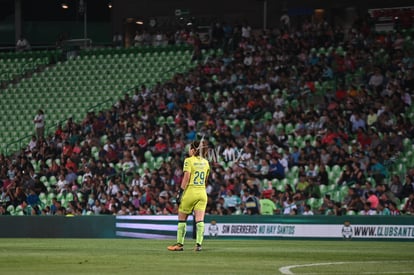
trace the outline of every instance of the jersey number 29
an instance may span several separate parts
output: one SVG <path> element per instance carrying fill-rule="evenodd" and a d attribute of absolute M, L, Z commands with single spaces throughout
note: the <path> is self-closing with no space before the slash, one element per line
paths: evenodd
<path fill-rule="evenodd" d="M 193 183 L 195 184 L 193 185 L 202 185 L 204 184 L 205 174 L 202 170 L 201 172 L 199 171 L 195 171 L 195 172 L 194 176 L 195 175 Z"/>

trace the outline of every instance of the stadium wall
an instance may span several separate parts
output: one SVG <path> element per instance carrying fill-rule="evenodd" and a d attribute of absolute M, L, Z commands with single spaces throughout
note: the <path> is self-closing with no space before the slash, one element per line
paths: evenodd
<path fill-rule="evenodd" d="M 0 237 L 5 238 L 115 238 L 115 228 L 114 217 L 110 216 L 0 216 Z"/>
<path fill-rule="evenodd" d="M 47 44 L 54 45 L 59 38 L 60 35 L 65 35 L 67 39 L 77 39 L 84 38 L 84 26 L 83 22 L 78 22 L 62 21 L 58 22 L 50 21 L 33 21 L 27 22 L 27 21 L 23 23 L 23 28 L 25 31 L 25 36 L 32 45 L 41 44 Z M 104 22 L 88 22 L 87 29 L 87 38 L 91 39 L 95 45 L 112 43 L 112 35 L 110 23 Z"/>
<path fill-rule="evenodd" d="M 343 216 L 339 217 L 323 216 L 218 216 L 208 215 L 205 220 L 206 226 L 204 235 L 208 238 L 247 238 L 276 239 L 287 238 L 320 239 L 365 239 L 388 240 L 401 240 L 414 241 L 414 219 L 410 216 Z M 0 216 L 0 238 L 19 238 L 23 237 L 36 238 L 139 238 L 162 239 L 174 239 L 176 235 L 177 216 L 55 216 L 20 217 L 12 216 Z M 193 220 L 190 216 L 187 226 L 187 237 L 193 236 Z"/>

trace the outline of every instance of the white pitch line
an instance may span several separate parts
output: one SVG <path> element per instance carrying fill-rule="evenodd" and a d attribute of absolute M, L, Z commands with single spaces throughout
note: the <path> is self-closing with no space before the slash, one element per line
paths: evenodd
<path fill-rule="evenodd" d="M 387 263 L 396 262 L 413 262 L 409 260 L 407 261 L 375 261 L 355 262 L 335 262 L 319 263 L 315 263 L 299 265 L 295 265 L 287 266 L 279 268 L 279 272 L 286 275 L 296 275 L 290 270 L 294 268 L 309 267 L 316 266 L 337 265 L 347 264 L 364 263 L 380 263 L 389 262 Z M 408 274 L 412 274 L 413 271 L 403 271 L 397 272 L 392 271 L 388 272 L 363 272 L 359 274 Z M 306 273 L 304 274 L 309 275 L 317 274 L 319 273 Z M 335 273 L 338 274 L 342 274 L 340 273 Z"/>
<path fill-rule="evenodd" d="M 388 272 L 359 272 L 358 274 L 362 275 L 383 274 L 410 274 L 412 275 L 414 273 L 411 271 L 390 271 Z M 298 273 L 293 273 L 294 275 L 298 274 L 297 275 L 301 274 L 302 275 L 316 275 L 327 274 L 325 273 L 302 273 L 296 274 Z M 336 275 L 345 274 L 349 274 L 349 272 L 339 272 L 339 274 L 336 270 L 335 273 Z"/>
<path fill-rule="evenodd" d="M 279 270 L 282 274 L 289 275 L 294 275 L 294 274 L 290 269 L 294 268 L 303 267 L 319 266 L 328 265 L 337 265 L 346 264 L 349 262 L 330 262 L 326 263 L 318 263 L 299 265 L 293 265 L 279 268 Z"/>
<path fill-rule="evenodd" d="M 363 272 L 360 274 L 413 274 L 413 271 L 391 271 L 389 272 Z"/>

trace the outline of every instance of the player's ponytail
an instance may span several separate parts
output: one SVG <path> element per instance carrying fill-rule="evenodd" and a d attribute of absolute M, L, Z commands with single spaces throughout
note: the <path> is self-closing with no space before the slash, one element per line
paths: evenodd
<path fill-rule="evenodd" d="M 200 141 L 194 141 L 191 145 L 191 149 L 193 149 L 196 151 L 195 154 L 196 156 L 200 156 L 201 157 L 206 158 L 206 157 L 208 153 L 208 146 L 206 141 L 205 141 L 203 137 Z"/>

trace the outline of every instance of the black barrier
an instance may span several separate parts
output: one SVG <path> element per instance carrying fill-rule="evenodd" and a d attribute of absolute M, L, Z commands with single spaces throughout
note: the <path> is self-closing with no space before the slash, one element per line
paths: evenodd
<path fill-rule="evenodd" d="M 20 216 L 0 216 L 0 237 L 5 238 L 115 238 L 115 218 L 112 216 Z"/>

